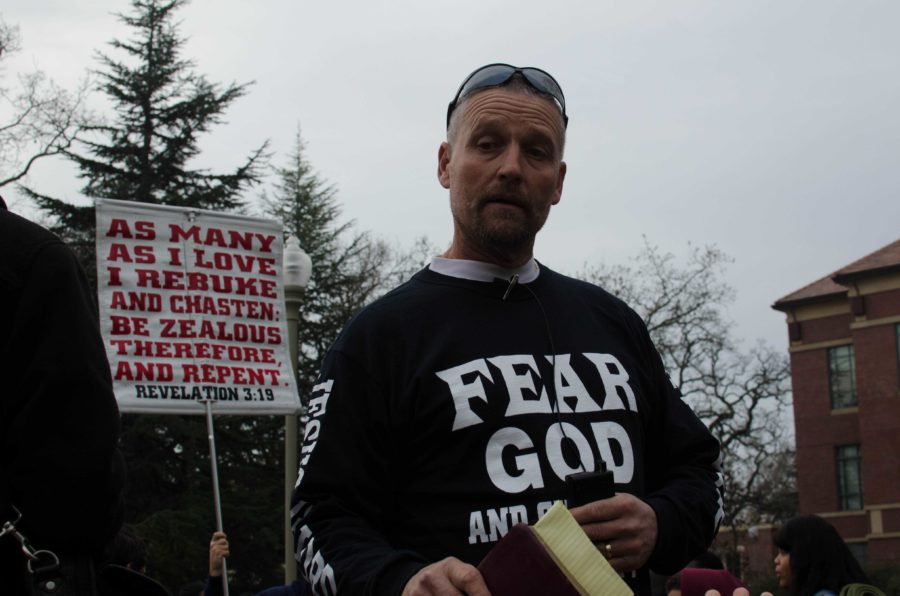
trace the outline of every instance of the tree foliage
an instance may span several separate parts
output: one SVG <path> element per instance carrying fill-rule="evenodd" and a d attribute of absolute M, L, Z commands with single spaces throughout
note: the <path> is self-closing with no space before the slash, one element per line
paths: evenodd
<path fill-rule="evenodd" d="M 355 229 L 353 221 L 341 221 L 341 208 L 336 198 L 336 189 L 315 172 L 305 155 L 305 145 L 298 129 L 294 147 L 286 165 L 275 170 L 278 179 L 272 197 L 264 197 L 265 213 L 283 222 L 285 233 L 295 235 L 313 263 L 312 276 L 305 292 L 300 314 L 299 387 L 304 404 L 309 395 L 323 357 L 342 328 L 356 312 L 383 292 L 403 281 L 422 265 L 426 255 L 434 251 L 426 239 L 421 239 L 408 251 L 400 250 Z"/>
<path fill-rule="evenodd" d="M 241 193 L 260 181 L 266 158 L 266 142 L 251 152 L 241 164 L 228 173 L 215 173 L 191 167 L 191 161 L 198 156 L 200 136 L 222 121 L 222 115 L 231 103 L 247 93 L 247 84 L 215 85 L 193 70 L 193 62 L 180 57 L 185 40 L 178 33 L 175 12 L 186 0 L 132 0 L 132 13 L 118 15 L 134 34 L 129 40 L 114 39 L 109 43 L 114 53 L 99 53 L 98 88 L 111 102 L 115 115 L 108 123 L 86 126 L 73 145 L 64 149 L 65 155 L 76 163 L 83 183 L 82 193 L 88 198 L 105 198 L 221 210 L 231 210 L 242 206 Z M 77 206 L 27 188 L 26 193 L 55 221 L 53 229 L 76 249 L 89 273 L 95 271 L 93 207 Z"/>
<path fill-rule="evenodd" d="M 83 105 L 86 90 L 83 84 L 73 94 L 58 86 L 39 69 L 18 74 L 10 87 L 7 81 L 0 80 L 0 188 L 18 182 L 26 177 L 34 164 L 40 159 L 65 153 L 84 129 L 90 125 L 90 118 Z M 8 25 L 0 18 L 0 74 L 8 61 L 9 57 L 20 50 L 20 36 L 18 27 Z"/>
<path fill-rule="evenodd" d="M 732 525 L 784 519 L 796 510 L 791 441 L 785 421 L 789 400 L 789 367 L 786 356 L 761 343 L 744 350 L 732 334 L 730 322 L 725 318 L 725 309 L 733 299 L 734 291 L 722 278 L 729 258 L 714 247 L 692 248 L 685 263 L 681 265 L 672 254 L 662 252 L 645 242 L 643 250 L 626 265 L 588 267 L 582 275 L 624 300 L 643 317 L 673 381 L 689 404 L 721 442 L 726 493 L 726 525 Z"/>

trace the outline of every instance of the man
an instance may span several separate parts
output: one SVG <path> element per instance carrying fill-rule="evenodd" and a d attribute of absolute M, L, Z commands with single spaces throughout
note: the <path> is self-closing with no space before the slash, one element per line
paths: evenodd
<path fill-rule="evenodd" d="M 709 545 L 721 514 L 721 493 L 716 489 L 718 445 L 673 389 L 642 322 L 628 307 L 598 287 L 557 274 L 533 259 L 534 238 L 561 197 L 566 170 L 562 157 L 567 119 L 563 94 L 553 77 L 538 69 L 495 64 L 477 70 L 465 80 L 448 110 L 448 135 L 438 152 L 438 179 L 449 192 L 455 232 L 449 249 L 413 278 L 358 314 L 331 348 L 312 396 L 292 514 L 298 561 L 316 594 L 488 594 L 475 566 L 515 522 L 534 523 L 555 500 L 566 499 L 565 478 L 573 473 L 596 470 L 603 461 L 614 473 L 617 495 L 573 509 L 573 515 L 610 561 L 641 592 L 649 592 L 647 568 L 672 573 Z"/>
<path fill-rule="evenodd" d="M 115 534 L 122 522 L 124 467 L 117 445 L 120 421 L 108 363 L 100 334 L 95 301 L 85 275 L 74 255 L 56 236 L 37 225 L 9 212 L 0 198 L 0 376 L 3 386 L 0 390 L 0 525 L 10 521 L 34 550 L 51 551 L 60 558 L 60 574 L 40 562 L 32 568 L 44 568 L 39 577 L 55 584 L 56 593 L 94 594 L 95 564 L 104 546 Z M 0 537 L 0 593 L 14 595 L 24 593 L 33 576 L 26 571 L 26 560 L 13 531 Z"/>

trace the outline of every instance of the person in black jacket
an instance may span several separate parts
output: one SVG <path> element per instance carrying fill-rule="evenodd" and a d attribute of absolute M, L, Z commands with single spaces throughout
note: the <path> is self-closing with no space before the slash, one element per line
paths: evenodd
<path fill-rule="evenodd" d="M 82 583 L 74 593 L 92 594 L 92 566 L 122 523 L 124 467 L 117 445 L 119 430 L 119 414 L 113 392 L 110 372 L 99 329 L 95 299 L 83 271 L 71 250 L 49 231 L 8 211 L 0 198 L 0 378 L 4 387 L 0 391 L 0 524 L 11 521 L 35 550 L 52 550 Z M 0 537 L 0 593 L 7 595 L 21 594 L 30 578 L 19 542 L 10 534 Z"/>
<path fill-rule="evenodd" d="M 567 118 L 563 93 L 554 78 L 542 70 L 495 63 L 476 70 L 463 82 L 447 113 L 447 138 L 438 151 L 438 179 L 449 192 L 454 231 L 450 247 L 413 278 L 360 312 L 345 328 L 327 354 L 311 397 L 292 514 L 298 564 L 315 594 L 487 594 L 487 587 L 475 566 L 514 523 L 533 523 L 557 500 L 568 498 L 566 477 L 607 467 L 613 474 L 616 495 L 571 509 L 588 536 L 638 593 L 649 593 L 649 569 L 672 574 L 709 546 L 723 514 L 718 444 L 671 385 L 643 322 L 628 306 L 598 287 L 559 274 L 533 259 L 534 240 L 553 207 L 560 201 L 567 167 L 562 160 Z"/>

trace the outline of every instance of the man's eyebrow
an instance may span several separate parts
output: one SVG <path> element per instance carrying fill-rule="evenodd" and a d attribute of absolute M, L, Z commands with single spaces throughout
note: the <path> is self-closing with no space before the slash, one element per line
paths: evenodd
<path fill-rule="evenodd" d="M 505 115 L 485 113 L 478 116 L 471 122 L 467 137 L 471 139 L 483 135 L 507 135 L 505 128 Z M 530 143 L 538 143 L 547 145 L 557 151 L 562 148 L 556 131 L 550 126 L 543 123 L 535 123 L 528 127 L 522 136 L 523 140 Z"/>
<path fill-rule="evenodd" d="M 546 131 L 539 129 L 533 129 L 524 134 L 523 141 L 530 144 L 540 145 L 553 150 L 554 151 L 559 152 L 561 147 L 557 136 L 552 133 L 552 131 Z"/>
<path fill-rule="evenodd" d="M 473 125 L 469 130 L 465 138 L 470 142 L 475 142 L 480 138 L 487 136 L 494 137 L 501 137 L 504 135 L 503 130 L 497 123 L 488 122 L 484 122 Z"/>
<path fill-rule="evenodd" d="M 555 137 L 552 131 L 547 131 L 537 128 L 532 128 L 523 135 L 524 139 L 531 141 L 544 141 L 552 143 L 555 143 Z"/>

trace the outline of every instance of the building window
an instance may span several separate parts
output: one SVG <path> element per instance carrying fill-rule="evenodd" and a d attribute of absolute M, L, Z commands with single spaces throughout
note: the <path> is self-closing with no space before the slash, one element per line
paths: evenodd
<path fill-rule="evenodd" d="M 828 364 L 831 405 L 833 409 L 857 406 L 855 375 L 854 354 L 853 344 L 828 348 Z"/>
<path fill-rule="evenodd" d="M 840 446 L 836 447 L 836 453 L 838 500 L 839 510 L 858 510 L 863 509 L 862 477 L 860 449 L 858 444 Z"/>

